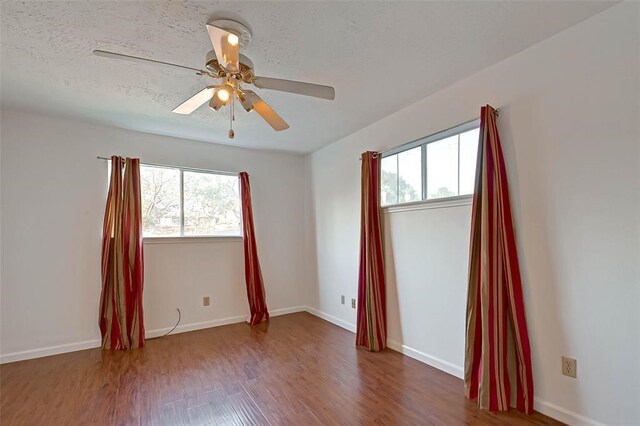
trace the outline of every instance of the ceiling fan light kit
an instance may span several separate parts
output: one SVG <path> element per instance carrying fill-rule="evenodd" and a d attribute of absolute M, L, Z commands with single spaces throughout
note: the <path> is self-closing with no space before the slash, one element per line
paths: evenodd
<path fill-rule="evenodd" d="M 221 100 L 219 96 L 212 96 L 209 102 L 209 107 L 215 111 L 219 111 L 225 104 L 225 102 Z"/>
<path fill-rule="evenodd" d="M 240 47 L 245 47 L 249 45 L 251 41 L 252 35 L 250 30 L 243 24 L 237 21 L 229 19 L 216 19 L 211 21 L 208 25 L 217 27 L 235 35 L 238 37 Z"/>
<path fill-rule="evenodd" d="M 218 19 L 205 24 L 213 49 L 207 53 L 205 60 L 205 71 L 176 64 L 94 49 L 93 53 L 98 56 L 126 60 L 132 62 L 171 66 L 193 71 L 198 75 L 206 76 L 219 80 L 219 84 L 207 86 L 172 110 L 174 113 L 188 115 L 208 102 L 211 109 L 218 111 L 225 106 L 229 106 L 229 117 L 230 125 L 228 136 L 231 140 L 235 134 L 233 128 L 235 99 L 236 98 L 246 112 L 256 111 L 274 130 L 281 131 L 290 127 L 255 91 L 245 89 L 242 85 L 252 85 L 260 89 L 273 90 L 331 100 L 335 99 L 335 91 L 333 87 L 289 80 L 255 76 L 253 62 L 238 50 L 250 43 L 252 35 L 246 26 L 234 20 Z"/>

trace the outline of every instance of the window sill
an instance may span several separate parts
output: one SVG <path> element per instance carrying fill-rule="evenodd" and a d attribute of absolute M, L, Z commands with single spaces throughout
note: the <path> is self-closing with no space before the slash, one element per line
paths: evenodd
<path fill-rule="evenodd" d="M 169 244 L 214 243 L 242 242 L 243 238 L 242 236 L 188 236 L 184 237 L 147 237 L 143 238 L 143 244 Z"/>
<path fill-rule="evenodd" d="M 469 194 L 467 195 L 449 197 L 437 199 L 424 200 L 382 207 L 383 213 L 385 214 L 408 211 L 431 209 L 435 209 L 456 207 L 460 206 L 471 205 L 473 200 L 473 194 Z"/>

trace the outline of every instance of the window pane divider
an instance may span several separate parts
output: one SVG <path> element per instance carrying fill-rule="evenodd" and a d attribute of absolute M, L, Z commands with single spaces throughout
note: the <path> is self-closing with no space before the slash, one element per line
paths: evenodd
<path fill-rule="evenodd" d="M 397 154 L 396 157 L 396 203 L 400 203 L 400 193 L 399 189 L 400 173 L 399 161 L 399 157 Z"/>
<path fill-rule="evenodd" d="M 455 195 L 460 195 L 460 149 L 461 151 L 460 142 L 460 132 L 457 136 L 457 194 Z"/>
<path fill-rule="evenodd" d="M 428 197 L 427 186 L 427 144 L 421 145 L 422 153 L 422 163 L 421 167 L 422 179 L 423 190 L 422 191 L 422 201 L 427 200 Z"/>
<path fill-rule="evenodd" d="M 180 236 L 184 238 L 184 172 L 181 168 L 180 171 Z"/>

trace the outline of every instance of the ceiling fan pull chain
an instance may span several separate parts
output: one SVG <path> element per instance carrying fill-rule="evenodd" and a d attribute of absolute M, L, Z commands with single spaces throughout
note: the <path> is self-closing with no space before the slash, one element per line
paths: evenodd
<path fill-rule="evenodd" d="M 230 128 L 228 134 L 229 139 L 233 139 L 235 134 L 234 133 L 233 127 L 234 115 L 234 107 L 235 91 L 233 91 L 231 95 L 231 101 L 229 111 L 230 124 Z"/>

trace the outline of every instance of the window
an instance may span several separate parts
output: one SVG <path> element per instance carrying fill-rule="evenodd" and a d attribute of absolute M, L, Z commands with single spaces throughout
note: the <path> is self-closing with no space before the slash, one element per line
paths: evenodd
<path fill-rule="evenodd" d="M 204 171 L 146 165 L 140 165 L 143 226 L 143 237 L 241 236 L 241 215 L 238 176 Z"/>
<path fill-rule="evenodd" d="M 381 192 L 381 202 L 383 206 L 472 194 L 474 190 L 476 160 L 479 135 L 479 121 L 475 120 L 446 131 L 412 142 L 383 155 L 382 161 Z"/>

